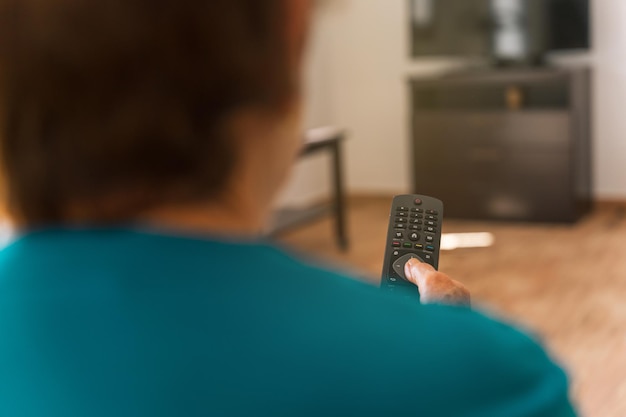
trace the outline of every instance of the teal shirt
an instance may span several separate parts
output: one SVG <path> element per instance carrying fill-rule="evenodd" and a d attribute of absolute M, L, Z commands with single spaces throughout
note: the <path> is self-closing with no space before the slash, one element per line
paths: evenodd
<path fill-rule="evenodd" d="M 467 309 L 427 306 L 381 293 L 378 289 L 333 272 L 311 266 L 274 247 L 260 243 L 231 243 L 208 239 L 170 236 L 131 230 L 58 230 L 39 231 L 22 237 L 0 253 L 0 417 L 201 416 L 442 416 L 562 417 L 575 415 L 568 399 L 566 377 L 537 344 L 521 333 Z"/>

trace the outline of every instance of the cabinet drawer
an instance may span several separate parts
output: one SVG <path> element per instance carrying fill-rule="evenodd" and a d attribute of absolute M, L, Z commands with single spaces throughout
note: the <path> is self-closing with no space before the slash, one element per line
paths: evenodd
<path fill-rule="evenodd" d="M 470 158 L 475 154 L 479 159 L 486 154 L 533 151 L 554 152 L 568 152 L 570 145 L 570 120 L 568 111 L 555 111 L 493 112 L 421 111 L 414 114 L 414 124 L 415 150 L 421 152 L 432 152 L 436 149 L 451 148 L 451 152 L 461 152 Z"/>
<path fill-rule="evenodd" d="M 569 174 L 570 168 L 567 156 L 554 156 L 538 153 L 515 158 L 506 158 L 500 163 L 477 169 L 466 167 L 462 174 L 447 171 L 444 166 L 438 171 L 416 171 L 416 191 L 433 195 L 443 200 L 446 206 L 446 215 L 451 217 L 506 220 L 519 219 L 540 219 L 552 221 L 573 219 L 572 183 Z"/>
<path fill-rule="evenodd" d="M 551 73 L 536 77 L 516 76 L 474 77 L 466 79 L 460 79 L 453 77 L 438 80 L 420 81 L 414 81 L 412 85 L 414 109 L 443 110 L 462 109 L 466 110 L 479 109 L 490 110 L 505 109 L 513 107 L 524 109 L 567 109 L 570 105 L 570 77 L 560 73 Z"/>

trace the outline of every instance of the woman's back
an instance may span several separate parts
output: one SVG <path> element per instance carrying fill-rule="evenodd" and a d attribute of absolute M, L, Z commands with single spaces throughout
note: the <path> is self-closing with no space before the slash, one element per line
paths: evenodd
<path fill-rule="evenodd" d="M 194 416 L 350 416 L 410 415 L 441 416 L 571 416 L 565 377 L 529 339 L 508 328 L 463 308 L 429 307 L 387 297 L 375 289 L 342 276 L 307 266 L 277 249 L 261 243 L 237 243 L 122 229 L 69 230 L 57 229 L 28 234 L 0 254 L 0 414 L 4 416 Z"/>

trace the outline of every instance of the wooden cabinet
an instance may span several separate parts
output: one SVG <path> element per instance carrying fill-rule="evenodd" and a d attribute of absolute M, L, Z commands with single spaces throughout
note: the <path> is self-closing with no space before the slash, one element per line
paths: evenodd
<path fill-rule="evenodd" d="M 590 208 L 591 196 L 590 95 L 590 73 L 589 69 L 571 70 L 551 70 L 543 69 L 524 72 L 486 72 L 463 74 L 432 79 L 414 79 L 410 82 L 413 103 L 412 134 L 412 155 L 414 192 L 434 196 L 445 202 L 447 216 L 462 218 L 540 221 L 575 221 Z"/>

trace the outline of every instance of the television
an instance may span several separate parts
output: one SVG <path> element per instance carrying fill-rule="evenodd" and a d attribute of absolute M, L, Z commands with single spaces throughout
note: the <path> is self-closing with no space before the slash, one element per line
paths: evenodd
<path fill-rule="evenodd" d="M 591 45 L 590 38 L 590 0 L 410 0 L 412 57 L 440 56 L 486 57 L 500 63 L 540 63 L 546 54 L 553 51 L 590 49 Z"/>

